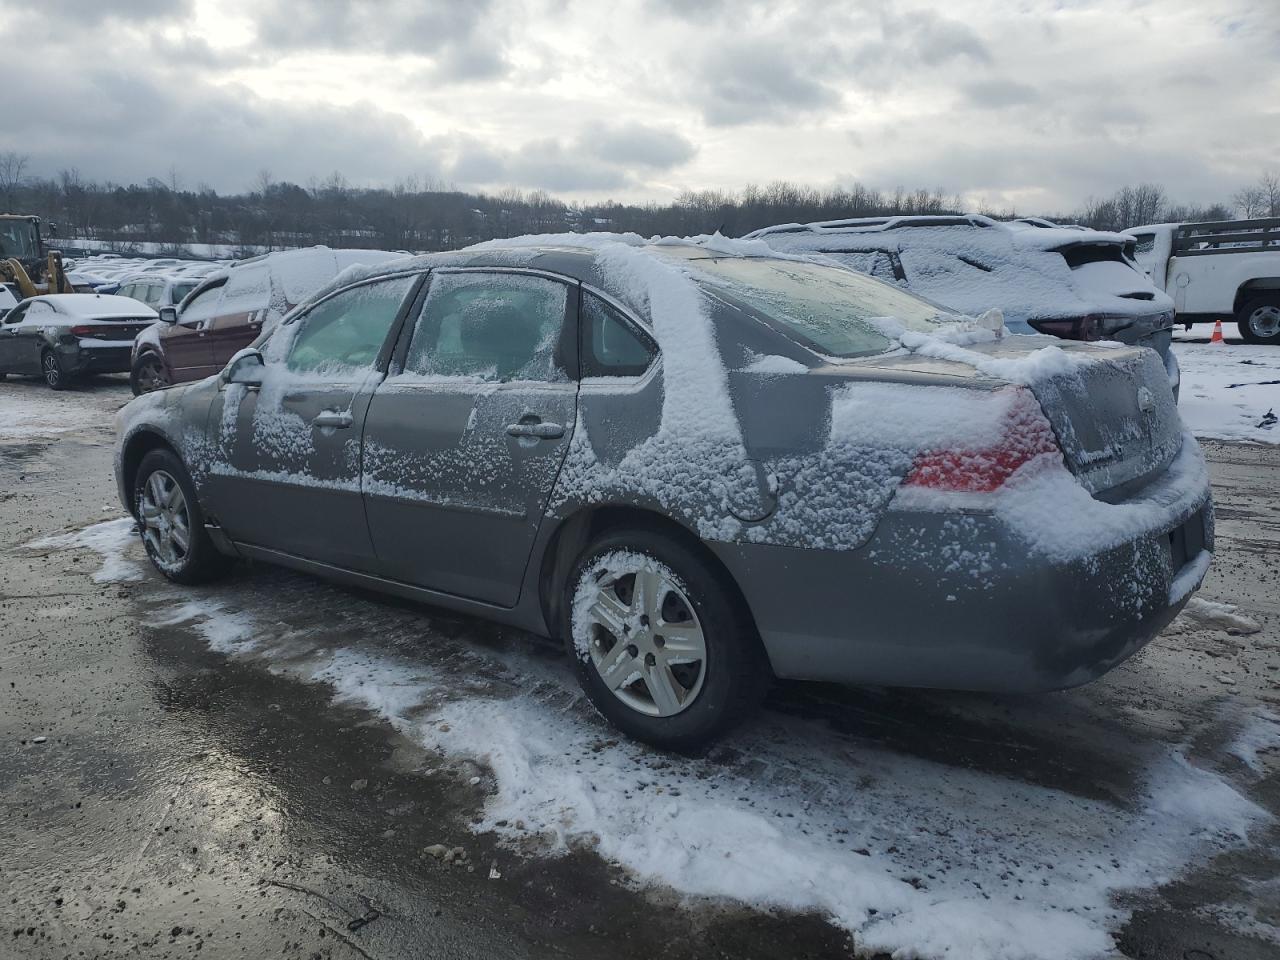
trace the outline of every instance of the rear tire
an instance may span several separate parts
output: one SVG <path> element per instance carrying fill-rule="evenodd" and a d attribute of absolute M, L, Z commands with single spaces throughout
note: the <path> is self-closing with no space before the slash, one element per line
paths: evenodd
<path fill-rule="evenodd" d="M 721 736 L 759 702 L 771 673 L 754 627 L 737 596 L 694 550 L 673 538 L 642 530 L 626 529 L 609 533 L 588 547 L 577 560 L 564 589 L 562 627 L 576 675 L 588 698 L 603 716 L 630 737 L 663 749 L 691 751 Z"/>
<path fill-rule="evenodd" d="M 41 359 L 41 371 L 43 379 L 47 386 L 56 391 L 64 390 L 68 384 L 68 378 L 61 361 L 55 351 L 47 349 L 42 352 Z"/>
<path fill-rule="evenodd" d="M 212 581 L 224 575 L 232 565 L 233 560 L 218 551 L 205 529 L 203 515 L 193 481 L 179 458 L 169 449 L 156 449 L 145 455 L 140 464 L 134 483 L 135 515 L 144 546 L 154 566 L 167 578 L 180 584 L 193 585 Z"/>
<path fill-rule="evenodd" d="M 133 395 L 137 396 L 170 385 L 170 381 L 160 357 L 151 351 L 141 355 L 133 365 L 130 372 L 130 385 Z"/>
<path fill-rule="evenodd" d="M 1236 315 L 1238 329 L 1245 342 L 1253 344 L 1280 345 L 1280 296 L 1272 295 L 1251 298 L 1242 304 Z"/>

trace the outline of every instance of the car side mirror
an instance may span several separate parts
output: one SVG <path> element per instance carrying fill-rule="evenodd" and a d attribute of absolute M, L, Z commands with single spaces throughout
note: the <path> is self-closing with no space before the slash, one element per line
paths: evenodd
<path fill-rule="evenodd" d="M 176 324 L 178 320 L 177 309 L 172 306 L 164 306 L 159 309 L 158 313 L 160 321 L 167 324 Z"/>
<path fill-rule="evenodd" d="M 261 387 L 265 373 L 265 364 L 263 356 L 257 349 L 245 348 L 233 356 L 219 377 L 224 385 L 239 384 L 252 388 Z"/>

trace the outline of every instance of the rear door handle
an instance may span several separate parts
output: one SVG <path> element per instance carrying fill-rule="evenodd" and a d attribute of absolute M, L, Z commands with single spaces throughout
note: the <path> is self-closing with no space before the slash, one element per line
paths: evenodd
<path fill-rule="evenodd" d="M 353 417 L 351 413 L 346 411 L 322 411 L 312 421 L 313 426 L 324 428 L 349 428 L 353 422 Z"/>
<path fill-rule="evenodd" d="M 552 422 L 521 422 L 507 425 L 506 431 L 510 435 L 516 437 L 526 437 L 538 439 L 555 439 L 563 437 L 565 431 L 563 425 Z"/>

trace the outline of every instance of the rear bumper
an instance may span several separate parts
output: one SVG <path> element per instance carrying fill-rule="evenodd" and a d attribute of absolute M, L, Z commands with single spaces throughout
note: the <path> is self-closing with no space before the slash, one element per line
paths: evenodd
<path fill-rule="evenodd" d="M 1175 617 L 1204 576 L 1213 547 L 1213 510 L 1207 487 L 1188 512 L 1158 524 L 1122 544 L 1061 564 L 1036 556 L 994 516 L 889 511 L 865 547 L 843 552 L 741 544 L 712 544 L 746 596 L 775 671 L 781 677 L 864 684 L 1029 693 L 1071 687 L 1094 680 L 1138 651 Z"/>
<path fill-rule="evenodd" d="M 131 369 L 131 340 L 119 343 L 92 343 L 88 345 L 82 343 L 59 344 L 57 349 L 65 371 L 70 374 L 114 373 L 127 372 Z"/>

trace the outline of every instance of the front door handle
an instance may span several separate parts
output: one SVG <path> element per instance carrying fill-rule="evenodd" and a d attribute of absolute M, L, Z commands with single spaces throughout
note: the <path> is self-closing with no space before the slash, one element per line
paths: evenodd
<path fill-rule="evenodd" d="M 539 439 L 555 439 L 563 437 L 565 431 L 563 425 L 552 422 L 520 422 L 507 425 L 506 431 L 510 435 L 516 437 L 525 437 Z"/>
<path fill-rule="evenodd" d="M 322 411 L 312 421 L 313 426 L 323 428 L 349 428 L 353 422 L 353 417 L 351 413 L 346 411 Z"/>

